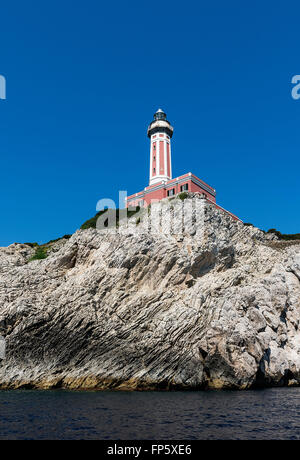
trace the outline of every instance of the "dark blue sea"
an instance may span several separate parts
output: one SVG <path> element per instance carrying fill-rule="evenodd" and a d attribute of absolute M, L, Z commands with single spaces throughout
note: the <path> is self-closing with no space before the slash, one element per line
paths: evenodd
<path fill-rule="evenodd" d="M 51 439 L 148 440 L 239 439 L 300 439 L 300 388 L 275 388 L 262 390 L 242 391 L 152 392 L 120 392 L 66 391 L 62 390 L 44 391 L 0 391 L 0 439 Z"/>

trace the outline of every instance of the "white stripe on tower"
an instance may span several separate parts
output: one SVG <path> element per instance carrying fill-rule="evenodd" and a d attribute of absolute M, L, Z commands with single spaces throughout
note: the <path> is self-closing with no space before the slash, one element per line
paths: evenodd
<path fill-rule="evenodd" d="M 157 140 L 156 145 L 156 178 L 160 173 L 160 151 L 159 140 Z"/>
<path fill-rule="evenodd" d="M 150 182 L 152 178 L 153 164 L 152 157 L 153 159 L 153 143 L 151 138 L 150 147 Z"/>
<path fill-rule="evenodd" d="M 164 136 L 164 170 L 163 174 L 166 176 L 168 176 L 167 165 L 167 139 L 165 134 Z"/>
<path fill-rule="evenodd" d="M 171 139 L 169 142 L 169 156 L 170 172 L 170 179 L 172 179 L 172 169 L 171 154 Z"/>

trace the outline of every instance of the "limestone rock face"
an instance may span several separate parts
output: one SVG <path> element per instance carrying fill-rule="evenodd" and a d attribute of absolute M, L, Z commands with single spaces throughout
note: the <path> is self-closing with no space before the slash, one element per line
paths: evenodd
<path fill-rule="evenodd" d="M 46 259 L 28 262 L 34 250 L 26 245 L 16 244 L 0 249 L 0 333 L 5 339 L 6 350 L 4 359 L 0 359 L 0 388 L 34 387 L 141 389 L 225 388 L 245 389 L 257 385 L 296 385 L 300 383 L 300 244 L 281 242 L 257 229 L 237 221 L 202 198 L 191 196 L 183 201 L 176 199 L 162 202 L 158 209 L 145 210 L 139 218 L 133 217 L 125 228 L 99 230 L 93 229 L 77 231 L 71 238 L 56 246 Z"/>

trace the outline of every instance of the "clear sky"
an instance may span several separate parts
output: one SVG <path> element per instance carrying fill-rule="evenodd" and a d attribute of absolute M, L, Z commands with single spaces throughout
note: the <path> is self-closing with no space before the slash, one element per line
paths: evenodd
<path fill-rule="evenodd" d="M 134 1 L 53 0 L 49 1 L 11 1 L 1 3 L 0 52 L 0 73 L 7 79 L 7 100 L 0 100 L 0 144 L 1 160 L 0 177 L 1 247 L 15 242 L 46 241 L 74 231 L 87 219 L 95 214 L 97 201 L 102 198 L 117 198 L 119 190 L 126 190 L 131 194 L 144 188 L 149 182 L 149 143 L 146 133 L 147 126 L 158 107 L 163 108 L 174 127 L 172 146 L 173 177 L 190 171 L 217 189 L 217 203 L 244 219 L 266 230 L 273 227 L 285 233 L 300 232 L 299 193 L 300 101 L 291 98 L 292 76 L 300 73 L 299 2 L 265 1 L 162 1 L 158 2 Z"/>

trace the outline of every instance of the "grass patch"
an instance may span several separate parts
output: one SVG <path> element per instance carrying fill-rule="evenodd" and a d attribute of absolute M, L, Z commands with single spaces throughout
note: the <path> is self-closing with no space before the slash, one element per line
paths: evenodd
<path fill-rule="evenodd" d="M 34 255 L 27 261 L 30 262 L 34 260 L 41 260 L 46 258 L 47 256 L 47 248 L 39 246 L 38 246 L 35 251 Z"/>

